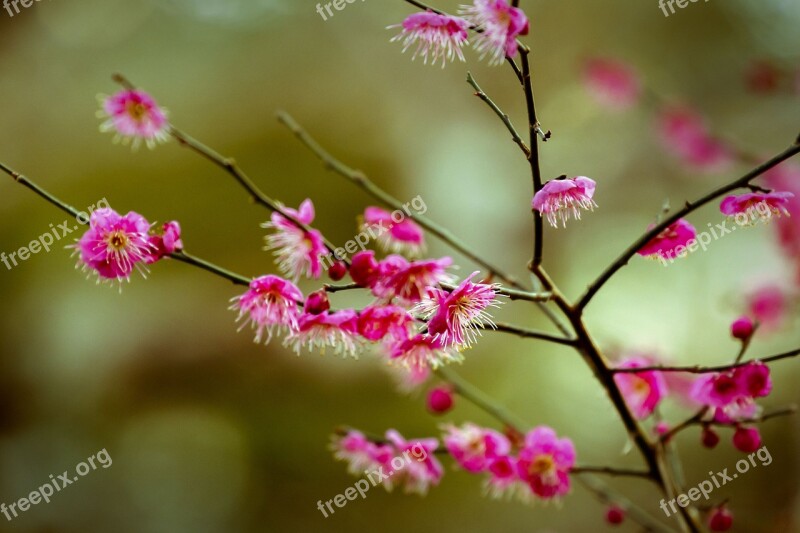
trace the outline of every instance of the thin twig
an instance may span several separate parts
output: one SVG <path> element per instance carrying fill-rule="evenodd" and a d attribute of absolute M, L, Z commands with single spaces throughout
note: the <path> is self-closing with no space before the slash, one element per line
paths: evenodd
<path fill-rule="evenodd" d="M 723 372 L 755 362 L 760 362 L 766 364 L 789 358 L 795 357 L 800 354 L 800 348 L 786 352 L 766 357 L 732 364 L 713 366 L 703 366 L 699 365 L 691 366 L 649 366 L 634 368 L 610 368 L 611 373 L 636 373 L 648 371 L 673 372 L 682 372 L 696 374 L 712 373 Z"/>
<path fill-rule="evenodd" d="M 530 157 L 531 151 L 519 134 L 510 119 L 509 115 L 502 111 L 499 107 L 480 87 L 470 72 L 467 73 L 467 82 L 476 90 L 475 95 L 488 105 L 502 121 L 511 134 L 513 140 L 521 149 L 527 158 Z"/>
<path fill-rule="evenodd" d="M 674 213 L 646 232 L 630 246 L 588 286 L 587 290 L 579 300 L 577 304 L 578 309 L 584 309 L 600 289 L 612 278 L 614 274 L 627 264 L 636 254 L 645 245 L 667 228 L 680 219 L 727 193 L 746 186 L 754 179 L 781 163 L 800 153 L 800 143 L 796 139 L 793 144 L 769 160 L 763 163 L 739 178 L 708 193 L 695 201 L 686 203 L 684 207 Z"/>
<path fill-rule="evenodd" d="M 595 473 L 604 474 L 612 476 L 633 477 L 641 477 L 652 481 L 650 474 L 648 471 L 609 467 L 585 466 L 576 466 L 570 470 L 570 473 L 576 474 L 591 473 Z"/>
<path fill-rule="evenodd" d="M 394 209 L 403 209 L 403 204 L 398 200 L 379 187 L 362 172 L 352 168 L 335 158 L 326 150 L 303 128 L 288 113 L 281 111 L 277 113 L 278 121 L 286 126 L 324 165 L 328 169 L 342 176 L 364 190 L 382 203 Z M 492 274 L 518 289 L 526 289 L 516 279 L 488 261 L 479 256 L 448 230 L 442 227 L 423 215 L 415 213 L 408 213 L 408 217 L 450 246 Z"/>

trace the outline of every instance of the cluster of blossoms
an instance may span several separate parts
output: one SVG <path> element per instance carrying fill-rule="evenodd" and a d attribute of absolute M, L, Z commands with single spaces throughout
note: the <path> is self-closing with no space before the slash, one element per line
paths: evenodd
<path fill-rule="evenodd" d="M 416 43 L 417 47 L 413 57 L 422 56 L 426 64 L 429 60 L 434 65 L 440 61 L 443 68 L 447 61 L 454 61 L 457 57 L 462 63 L 465 59 L 462 49 L 468 42 L 468 32 L 470 28 L 477 30 L 474 45 L 475 49 L 480 55 L 481 59 L 488 56 L 490 65 L 501 65 L 506 57 L 514 58 L 518 53 L 517 37 L 528 34 L 529 22 L 522 9 L 511 6 L 507 0 L 474 0 L 473 4 L 462 6 L 459 11 L 460 17 L 430 11 L 415 13 L 407 17 L 401 24 L 389 26 L 389 29 L 401 28 L 401 33 L 391 40 L 402 40 L 404 52 Z"/>
<path fill-rule="evenodd" d="M 572 441 L 567 438 L 558 438 L 554 430 L 545 426 L 536 427 L 514 443 L 506 436 L 496 431 L 469 423 L 460 426 L 446 425 L 442 439 L 444 448 L 460 467 L 471 473 L 484 475 L 486 491 L 494 497 L 515 497 L 526 502 L 533 498 L 551 500 L 566 495 L 570 489 L 569 471 L 575 466 L 576 453 Z M 424 494 L 429 486 L 438 484 L 443 474 L 443 469 L 433 456 L 438 446 L 438 440 L 433 438 L 407 442 L 394 430 L 389 430 L 381 443 L 372 442 L 358 431 L 350 431 L 343 437 L 334 437 L 332 448 L 337 459 L 348 462 L 348 470 L 353 476 L 381 468 L 392 475 L 391 459 L 414 445 L 423 446 L 428 459 L 412 468 L 403 469 L 402 476 L 385 478 L 384 484 L 388 490 L 396 480 L 403 483 L 407 491 Z"/>
<path fill-rule="evenodd" d="M 355 357 L 362 344 L 374 343 L 380 346 L 390 362 L 397 362 L 407 370 L 409 379 L 417 382 L 427 377 L 429 370 L 443 364 L 462 360 L 461 350 L 470 346 L 483 328 L 495 326 L 487 309 L 499 306 L 495 285 L 472 282 L 475 273 L 449 292 L 438 285 L 453 281 L 453 276 L 446 271 L 453 264 L 450 258 L 410 260 L 398 254 L 391 254 L 378 261 L 372 249 L 355 253 L 349 266 L 337 261 L 330 269 L 332 278 L 334 268 L 344 270 L 335 274 L 337 280 L 348 274 L 354 283 L 369 290 L 376 300 L 362 310 L 347 309 L 331 311 L 326 291 L 317 291 L 306 298 L 293 282 L 274 275 L 264 276 L 253 281 L 248 291 L 234 299 L 232 309 L 238 311 L 240 320 L 250 324 L 256 332 L 256 342 L 270 341 L 275 330 L 286 334 L 284 343 L 299 354 L 302 348 L 324 351 L 328 347 L 336 353 Z M 317 230 L 301 228 L 280 214 L 273 214 L 271 221 L 263 225 L 274 232 L 267 236 L 267 248 L 273 250 L 282 272 L 296 282 L 300 277 L 317 278 L 322 274 L 322 257 L 326 250 L 322 236 Z M 387 221 L 388 212 L 377 208 L 367 208 L 362 225 L 379 225 L 386 230 L 383 244 L 385 248 L 419 252 L 424 244 L 421 231 L 412 221 Z M 314 221 L 314 207 L 311 200 L 305 200 L 298 209 L 284 208 L 287 214 L 306 225 Z"/>
<path fill-rule="evenodd" d="M 142 216 L 134 212 L 130 212 L 123 216 L 108 207 L 93 211 L 89 223 L 89 228 L 73 247 L 78 259 L 78 266 L 85 271 L 90 271 L 98 275 L 98 280 L 127 280 L 136 268 L 146 269 L 145 265 L 151 264 L 183 248 L 179 223 L 172 221 L 163 225 L 158 232 L 154 231 L 151 224 Z"/>
<path fill-rule="evenodd" d="M 405 492 L 425 495 L 430 487 L 438 485 L 444 473 L 441 463 L 435 458 L 434 453 L 439 445 L 438 439 L 432 438 L 405 440 L 397 430 L 387 430 L 384 441 L 377 443 L 372 441 L 359 431 L 351 430 L 343 436 L 334 436 L 331 446 L 335 458 L 348 463 L 348 472 L 355 476 L 359 476 L 376 474 L 380 482 L 388 492 L 398 485 L 403 486 Z M 411 456 L 414 460 L 402 461 L 398 463 L 394 459 Z"/>
<path fill-rule="evenodd" d="M 710 418 L 713 422 L 738 425 L 732 441 L 737 449 L 750 454 L 761 446 L 761 439 L 757 428 L 738 424 L 751 420 L 760 414 L 760 408 L 755 402 L 756 398 L 765 397 L 771 392 L 772 386 L 769 367 L 759 362 L 751 362 L 728 371 L 707 375 L 696 380 L 691 392 L 693 399 L 710 410 Z M 707 428 L 703 439 L 712 438 L 707 433 L 711 430 Z"/>

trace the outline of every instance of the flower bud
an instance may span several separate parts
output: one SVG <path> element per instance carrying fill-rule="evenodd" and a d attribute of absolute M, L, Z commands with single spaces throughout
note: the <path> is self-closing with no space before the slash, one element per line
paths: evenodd
<path fill-rule="evenodd" d="M 347 267 L 343 261 L 335 261 L 328 270 L 328 275 L 331 280 L 335 281 L 339 281 L 344 278 L 348 271 Z"/>
<path fill-rule="evenodd" d="M 330 303 L 327 294 L 324 290 L 319 290 L 308 295 L 304 307 L 304 312 L 314 315 L 322 314 L 330 309 Z"/>
<path fill-rule="evenodd" d="M 733 518 L 731 512 L 725 507 L 720 507 L 713 510 L 712 511 L 709 518 L 709 529 L 716 532 L 727 531 L 732 527 Z"/>
<path fill-rule="evenodd" d="M 611 505 L 606 512 L 606 520 L 609 524 L 616 525 L 620 524 L 624 521 L 625 515 L 625 511 L 620 507 L 616 505 Z"/>
<path fill-rule="evenodd" d="M 361 251 L 353 256 L 350 271 L 351 277 L 356 284 L 362 287 L 372 287 L 379 272 L 379 266 L 374 257 L 374 251 Z"/>
<path fill-rule="evenodd" d="M 427 400 L 427 406 L 429 411 L 434 414 L 444 414 L 452 408 L 453 404 L 453 395 L 452 391 L 449 387 L 443 386 L 432 389 L 429 394 Z"/>
<path fill-rule="evenodd" d="M 733 322 L 731 326 L 731 333 L 734 338 L 744 341 L 751 337 L 755 329 L 753 321 L 748 316 L 742 316 Z"/>
<path fill-rule="evenodd" d="M 715 448 L 719 442 L 720 438 L 719 436 L 711 427 L 705 426 L 702 431 L 701 440 L 703 446 L 709 449 Z"/>
<path fill-rule="evenodd" d="M 756 451 L 761 445 L 761 437 L 758 429 L 754 428 L 738 427 L 733 437 L 733 444 L 735 448 L 744 453 L 751 453 Z"/>

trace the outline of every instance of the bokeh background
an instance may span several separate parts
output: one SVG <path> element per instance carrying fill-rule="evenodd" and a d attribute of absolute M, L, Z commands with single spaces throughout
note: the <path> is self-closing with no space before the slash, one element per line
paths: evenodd
<path fill-rule="evenodd" d="M 226 175 L 175 143 L 133 153 L 98 132 L 96 94 L 115 91 L 109 75 L 121 71 L 167 106 L 173 123 L 236 160 L 272 195 L 293 206 L 310 196 L 318 207 L 316 225 L 337 243 L 355 235 L 355 218 L 372 199 L 320 166 L 274 119 L 276 109 L 286 109 L 343 160 L 363 170 L 402 201 L 422 195 L 430 216 L 524 279 L 530 252 L 530 181 L 526 163 L 495 116 L 473 96 L 464 80 L 467 68 L 519 125 L 524 123 L 524 101 L 508 68 L 489 68 L 469 52 L 468 62 L 441 70 L 410 61 L 386 30 L 413 10 L 401 0 L 358 1 L 324 22 L 308 0 L 46 0 L 13 17 L 0 10 L 0 158 L 80 209 L 105 198 L 119 211 L 137 210 L 152 220 L 181 220 L 187 250 L 246 275 L 276 272 L 269 255 L 261 250 L 265 214 Z M 494 423 L 463 400 L 442 420 L 426 414 L 423 393 L 400 395 L 383 362 L 367 353 L 356 361 L 254 345 L 248 332 L 238 334 L 227 301 L 241 291 L 215 276 L 171 261 L 156 265 L 147 280 L 136 277 L 122 290 L 95 285 L 74 269 L 70 252 L 59 247 L 0 274 L 0 501 L 10 503 L 105 447 L 114 461 L 10 522 L 0 518 L 0 531 L 36 532 L 409 531 L 602 531 L 604 507 L 579 485 L 561 506 L 525 506 L 482 498 L 479 479 L 452 468 L 426 498 L 373 490 L 326 520 L 315 507 L 355 483 L 327 451 L 330 433 L 342 423 L 378 433 L 393 426 L 411 438 L 436 434 L 442 421 Z M 797 135 L 800 117 L 798 94 L 753 95 L 741 80 L 752 59 L 768 58 L 785 69 L 798 67 L 800 7 L 792 0 L 721 0 L 692 4 L 667 19 L 654 1 L 522 1 L 531 19 L 534 79 L 541 120 L 555 135 L 543 149 L 544 176 L 585 174 L 597 179 L 599 209 L 565 231 L 547 231 L 546 266 L 570 297 L 575 295 L 652 221 L 666 198 L 675 206 L 747 169 L 738 166 L 723 174 L 699 174 L 677 164 L 656 143 L 650 108 L 611 113 L 588 98 L 580 77 L 581 62 L 591 54 L 618 57 L 636 66 L 648 86 L 701 108 L 717 130 L 754 153 L 777 153 Z M 678 363 L 722 363 L 737 351 L 727 326 L 743 309 L 743 293 L 764 283 L 788 284 L 792 277 L 769 227 L 732 234 L 669 269 L 638 258 L 622 271 L 590 307 L 587 319 L 598 341 L 611 353 L 641 350 Z M 610 404 L 580 359 L 568 349 L 488 333 L 458 371 L 533 424 L 547 424 L 575 440 L 581 464 L 639 465 Z M 762 432 L 774 460 L 714 494 L 731 498 L 738 531 L 800 531 L 797 417 L 769 421 Z M 7 178 L 0 180 L 0 250 L 14 252 L 66 217 Z M 690 484 L 737 461 L 728 430 L 716 452 L 701 449 L 697 429 L 678 438 Z M 775 391 L 764 403 L 775 408 L 797 400 L 798 363 L 790 360 L 774 366 Z M 754 342 L 753 355 L 764 355 L 798 346 L 797 322 L 791 322 Z M 655 516 L 660 495 L 640 480 L 609 480 Z M 539 329 L 550 327 L 534 307 L 516 303 L 500 312 L 502 318 Z M 697 227 L 721 218 L 711 206 L 692 216 Z M 669 420 L 681 420 L 689 411 L 673 404 L 664 411 Z M 359 295 L 337 295 L 336 306 L 364 304 Z M 430 255 L 453 254 L 446 246 L 431 239 Z M 463 274 L 474 267 L 456 254 Z M 456 1 L 437 5 L 455 12 Z"/>

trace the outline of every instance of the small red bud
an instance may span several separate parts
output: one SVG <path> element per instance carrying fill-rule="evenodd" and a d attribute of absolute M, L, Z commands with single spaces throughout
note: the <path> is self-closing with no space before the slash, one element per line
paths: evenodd
<path fill-rule="evenodd" d="M 427 399 L 427 406 L 429 411 L 434 414 L 444 414 L 452 408 L 454 402 L 453 398 L 453 394 L 450 388 L 446 387 L 438 387 L 431 390 Z"/>
<path fill-rule="evenodd" d="M 751 453 L 756 451 L 761 445 L 761 437 L 758 429 L 754 428 L 738 427 L 733 437 L 733 445 L 738 450 L 745 453 Z"/>
<path fill-rule="evenodd" d="M 330 303 L 327 294 L 324 290 L 319 290 L 308 295 L 305 302 L 304 308 L 304 312 L 314 315 L 322 314 L 330 309 Z"/>
<path fill-rule="evenodd" d="M 748 316 L 742 316 L 733 322 L 731 326 L 731 333 L 734 338 L 744 341 L 750 338 L 754 331 L 754 323 Z"/>
<path fill-rule="evenodd" d="M 607 509 L 606 516 L 606 521 L 610 524 L 616 525 L 620 524 L 624 521 L 625 517 L 625 511 L 620 507 L 616 505 L 612 505 Z"/>
<path fill-rule="evenodd" d="M 344 278 L 347 273 L 348 269 L 344 262 L 340 261 L 337 261 L 332 264 L 328 270 L 328 275 L 331 280 L 335 281 L 339 281 Z"/>
<path fill-rule="evenodd" d="M 719 435 L 711 428 L 706 426 L 703 429 L 701 437 L 702 445 L 708 449 L 712 449 L 716 447 L 720 440 Z"/>
<path fill-rule="evenodd" d="M 711 531 L 720 532 L 729 530 L 732 526 L 733 521 L 733 517 L 731 513 L 727 508 L 723 506 L 713 510 L 709 518 L 709 528 Z"/>

